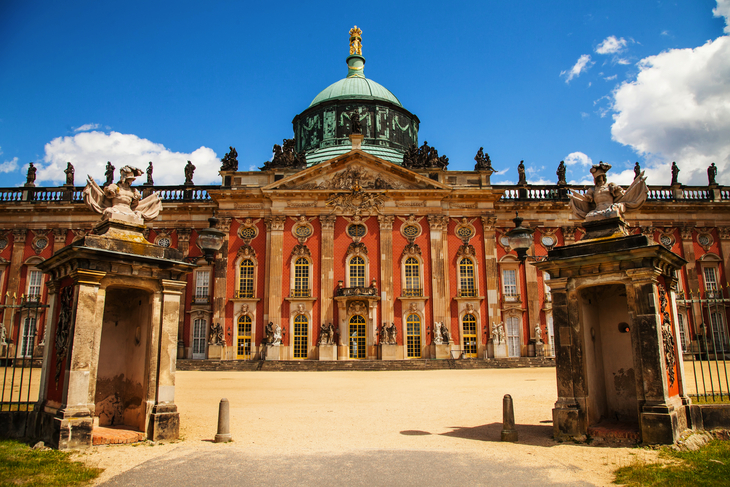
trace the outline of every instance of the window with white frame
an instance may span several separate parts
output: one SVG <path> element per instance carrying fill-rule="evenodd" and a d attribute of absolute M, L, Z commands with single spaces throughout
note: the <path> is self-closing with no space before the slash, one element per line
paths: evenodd
<path fill-rule="evenodd" d="M 518 296 L 517 277 L 517 269 L 502 269 L 502 275 L 503 293 L 505 297 L 514 297 Z"/>
<path fill-rule="evenodd" d="M 688 350 L 689 346 L 688 334 L 686 330 L 685 319 L 684 315 L 681 313 L 677 314 L 679 329 L 680 337 L 680 341 L 682 345 L 683 350 Z"/>
<path fill-rule="evenodd" d="M 39 301 L 41 296 L 41 292 L 43 279 L 43 275 L 40 270 L 32 268 L 28 270 L 27 279 L 27 286 L 26 295 L 28 301 Z"/>
<path fill-rule="evenodd" d="M 36 334 L 36 317 L 26 317 L 23 321 L 23 326 L 21 340 L 20 357 L 32 357 Z"/>
<path fill-rule="evenodd" d="M 206 350 L 207 322 L 207 320 L 203 318 L 194 319 L 193 325 L 192 356 L 193 359 L 204 359 Z"/>
<path fill-rule="evenodd" d="M 194 303 L 199 304 L 207 304 L 210 299 L 210 269 L 202 269 L 195 272 L 195 290 Z"/>
<path fill-rule="evenodd" d="M 508 357 L 519 357 L 521 352 L 520 345 L 520 317 L 513 315 L 506 317 L 505 323 L 508 352 Z"/>
<path fill-rule="evenodd" d="M 704 283 L 705 285 L 705 291 L 710 291 L 710 292 L 718 290 L 717 277 L 717 272 L 715 266 L 707 266 L 703 268 Z"/>

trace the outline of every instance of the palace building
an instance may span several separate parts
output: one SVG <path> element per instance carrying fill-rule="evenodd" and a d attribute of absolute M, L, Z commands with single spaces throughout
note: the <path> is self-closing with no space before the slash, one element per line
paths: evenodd
<path fill-rule="evenodd" d="M 432 359 L 461 356 L 480 359 L 552 354 L 554 333 L 548 279 L 531 264 L 552 248 L 579 242 L 584 232 L 568 206 L 568 190 L 585 191 L 586 187 L 566 185 L 564 175 L 553 185 L 530 185 L 521 177 L 518 185 L 492 185 L 490 157 L 478 149 L 474 171 L 450 171 L 448 158 L 417 138 L 420 121 L 388 89 L 365 77 L 359 29 L 352 29 L 346 77 L 321 91 L 293 121 L 294 138 L 274 147 L 274 157 L 258 171 L 239 171 L 234 148 L 222 161 L 220 186 L 195 186 L 191 170 L 184 186 L 155 186 L 151 180 L 136 187 L 143 193 L 159 192 L 164 210 L 148 226 L 147 240 L 157 245 L 181 250 L 187 262 L 199 265 L 188 277 L 178 335 L 178 359 L 260 360 L 264 355 L 267 324 L 281 328 L 281 344 L 275 358 L 282 360 Z M 689 351 L 701 337 L 712 334 L 720 344 L 728 344 L 727 286 L 730 258 L 730 190 L 716 184 L 712 175 L 707 186 L 649 186 L 648 202 L 627 217 L 631 233 L 641 233 L 687 260 L 678 284 L 681 343 Z M 37 266 L 55 252 L 91 231 L 99 217 L 84 205 L 81 188 L 70 183 L 60 187 L 36 187 L 31 177 L 23 188 L 0 188 L 0 287 L 5 305 L 20 301 L 48 303 L 55 290 Z M 42 307 L 37 315 L 22 307 L 3 309 L 4 353 L 22 356 L 38 355 L 51 314 Z M 527 259 L 521 262 L 507 237 L 517 211 L 534 233 Z M 212 216 L 226 237 L 215 259 L 208 263 L 196 241 Z M 333 331 L 326 354 L 320 344 L 321 336 L 331 322 Z"/>

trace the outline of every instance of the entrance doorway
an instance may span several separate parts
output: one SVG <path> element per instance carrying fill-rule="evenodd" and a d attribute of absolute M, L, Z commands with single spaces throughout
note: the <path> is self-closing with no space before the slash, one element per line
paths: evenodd
<path fill-rule="evenodd" d="M 467 313 L 463 318 L 463 340 L 464 356 L 468 358 L 477 358 L 477 341 L 476 318 L 473 314 Z"/>
<path fill-rule="evenodd" d="M 366 359 L 366 323 L 365 318 L 359 315 L 353 315 L 349 322 L 349 359 Z"/>
<path fill-rule="evenodd" d="M 194 320 L 193 324 L 192 355 L 192 359 L 205 359 L 207 328 L 207 319 L 199 318 Z"/>
<path fill-rule="evenodd" d="M 308 332 L 308 320 L 306 316 L 301 313 L 294 318 L 294 342 L 293 359 L 307 359 Z"/>
<path fill-rule="evenodd" d="M 407 324 L 407 358 L 421 358 L 421 320 L 419 315 L 415 314 L 411 314 L 407 316 L 406 326 Z"/>
<path fill-rule="evenodd" d="M 237 339 L 237 359 L 242 359 L 247 360 L 251 358 L 251 335 L 252 321 L 250 316 L 246 315 L 242 315 L 238 320 Z"/>

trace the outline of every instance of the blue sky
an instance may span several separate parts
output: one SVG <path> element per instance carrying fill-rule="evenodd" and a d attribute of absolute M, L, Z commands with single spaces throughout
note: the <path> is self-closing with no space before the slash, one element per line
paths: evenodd
<path fill-rule="evenodd" d="M 389 88 L 421 121 L 419 137 L 450 158 L 450 170 L 472 170 L 476 151 L 483 145 L 498 172 L 492 182 L 516 182 L 516 165 L 524 159 L 532 183 L 553 183 L 559 160 L 569 162 L 568 180 L 587 181 L 589 164 L 601 160 L 614 165 L 610 179 L 629 183 L 635 160 L 647 169 L 649 184 L 670 184 L 669 164 L 676 159 L 684 184 L 706 184 L 706 167 L 713 161 L 720 168 L 719 183 L 730 185 L 730 38 L 725 17 L 730 15 L 730 0 L 638 1 L 634 0 L 483 2 L 293 2 L 101 2 L 97 1 L 35 2 L 7 0 L 0 2 L 0 187 L 23 184 L 29 161 L 39 166 L 38 183 L 45 185 L 62 184 L 66 160 L 76 165 L 76 184 L 81 185 L 87 173 L 101 180 L 107 159 L 118 168 L 127 163 L 143 168 L 152 159 L 156 184 L 181 184 L 186 160 L 196 163 L 195 182 L 217 185 L 219 161 L 231 145 L 238 149 L 240 170 L 258 167 L 271 156 L 272 145 L 293 136 L 291 121 L 324 88 L 345 76 L 349 29 L 356 24 L 362 29 L 366 76 Z"/>

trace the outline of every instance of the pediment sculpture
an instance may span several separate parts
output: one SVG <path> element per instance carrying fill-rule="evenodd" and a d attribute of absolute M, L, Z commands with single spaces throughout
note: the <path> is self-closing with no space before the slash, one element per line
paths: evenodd
<path fill-rule="evenodd" d="M 136 188 L 131 187 L 131 183 L 138 177 L 145 173 L 141 170 L 130 166 L 124 166 L 120 171 L 120 178 L 118 182 L 106 185 L 102 188 L 96 183 L 92 177 L 88 176 L 87 184 L 83 192 L 83 198 L 86 205 L 93 211 L 102 215 L 102 221 L 113 219 L 123 220 L 129 223 L 142 225 L 144 222 L 154 220 L 162 209 L 162 203 L 156 192 L 144 198 Z"/>
<path fill-rule="evenodd" d="M 623 218 L 623 214 L 628 210 L 638 209 L 647 199 L 648 189 L 642 172 L 626 190 L 613 183 L 607 183 L 606 172 L 611 169 L 611 165 L 602 162 L 592 166 L 591 171 L 594 178 L 594 187 L 590 188 L 583 194 L 571 190 L 570 196 L 570 204 L 573 214 L 578 218 L 587 222 L 603 220 L 614 218 Z"/>
<path fill-rule="evenodd" d="M 298 189 L 323 189 L 334 190 L 351 189 L 356 183 L 363 189 L 406 189 L 404 185 L 399 182 L 381 174 L 368 171 L 361 168 L 353 167 L 336 173 L 328 177 L 323 181 L 306 183 L 295 188 Z"/>

